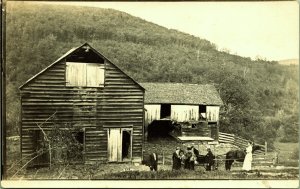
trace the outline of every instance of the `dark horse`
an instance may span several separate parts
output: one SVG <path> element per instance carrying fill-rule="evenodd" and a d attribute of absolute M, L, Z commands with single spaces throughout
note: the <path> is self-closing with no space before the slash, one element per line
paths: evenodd
<path fill-rule="evenodd" d="M 232 150 L 226 153 L 225 168 L 225 169 L 230 171 L 232 163 L 235 161 L 243 162 L 245 158 L 246 154 L 246 151 L 244 150 Z M 257 150 L 260 150 L 261 148 L 261 147 L 257 145 L 253 145 L 252 149 L 252 153 Z"/>

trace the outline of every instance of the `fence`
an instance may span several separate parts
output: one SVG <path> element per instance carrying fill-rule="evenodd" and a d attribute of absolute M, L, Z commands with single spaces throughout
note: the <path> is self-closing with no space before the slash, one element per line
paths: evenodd
<path fill-rule="evenodd" d="M 240 148 L 241 149 L 245 149 L 249 140 L 247 140 L 233 134 L 226 133 L 220 132 L 219 133 L 219 143 L 226 143 L 231 144 Z M 262 148 L 259 150 L 255 151 L 255 154 L 267 154 L 267 143 L 266 141 L 264 145 L 263 145 L 255 143 L 255 145 L 259 146 Z"/>

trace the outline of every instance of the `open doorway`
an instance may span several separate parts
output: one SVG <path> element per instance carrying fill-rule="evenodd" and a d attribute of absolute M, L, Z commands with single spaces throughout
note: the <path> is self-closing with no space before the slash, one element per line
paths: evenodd
<path fill-rule="evenodd" d="M 115 162 L 130 161 L 132 156 L 132 129 L 126 128 L 112 128 L 108 130 L 108 161 L 113 162 Z"/>
<path fill-rule="evenodd" d="M 169 104 L 161 104 L 160 118 L 162 119 L 165 118 L 170 118 L 171 112 L 171 105 Z"/>
<path fill-rule="evenodd" d="M 206 106 L 204 105 L 199 105 L 199 120 L 206 120 Z"/>
<path fill-rule="evenodd" d="M 131 130 L 123 130 L 122 133 L 122 159 L 123 161 L 130 160 L 131 158 Z"/>

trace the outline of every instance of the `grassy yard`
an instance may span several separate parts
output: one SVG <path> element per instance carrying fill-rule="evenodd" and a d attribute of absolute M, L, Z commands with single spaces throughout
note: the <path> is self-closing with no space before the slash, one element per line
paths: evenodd
<path fill-rule="evenodd" d="M 121 179 L 129 180 L 134 179 L 212 179 L 299 179 L 299 171 L 298 166 L 299 158 L 295 154 L 298 148 L 298 143 L 276 143 L 275 145 L 279 153 L 279 166 L 267 167 L 253 167 L 254 169 L 252 173 L 245 173 L 241 171 L 241 164 L 233 164 L 232 171 L 230 172 L 224 170 L 224 164 L 221 162 L 218 170 L 210 172 L 205 171 L 204 166 L 196 166 L 195 171 L 184 170 L 178 171 L 172 171 L 171 169 L 172 163 L 171 156 L 176 146 L 181 146 L 184 150 L 185 147 L 172 138 L 168 138 L 150 141 L 145 144 L 145 155 L 153 150 L 159 153 L 159 160 L 158 172 L 150 172 L 148 167 L 140 164 L 124 163 L 114 164 L 116 163 L 108 164 L 82 165 L 56 165 L 51 167 L 51 169 L 46 167 L 37 169 L 21 169 L 12 179 L 12 176 L 19 170 L 22 165 L 18 164 L 14 164 L 20 160 L 20 142 L 18 138 L 10 138 L 7 142 L 8 146 L 7 151 L 8 169 L 9 179 L 25 180 L 48 179 L 82 179 L 84 180 Z M 215 147 L 213 150 L 216 155 L 222 155 L 232 147 L 223 144 Z M 200 154 L 205 154 L 206 150 L 206 146 L 200 146 Z"/>
<path fill-rule="evenodd" d="M 278 153 L 278 162 L 280 165 L 289 166 L 299 166 L 299 143 L 283 143 L 275 141 L 274 146 L 275 148 Z"/>

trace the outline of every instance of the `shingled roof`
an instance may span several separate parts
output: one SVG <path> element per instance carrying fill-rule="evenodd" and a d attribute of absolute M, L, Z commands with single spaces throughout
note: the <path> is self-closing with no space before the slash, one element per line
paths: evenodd
<path fill-rule="evenodd" d="M 222 101 L 219 94 L 214 86 L 209 84 L 203 85 L 194 84 L 174 83 L 140 83 L 141 86 L 146 89 L 145 96 L 145 103 L 157 103 L 162 104 L 160 103 L 179 104 L 186 104 L 217 105 L 223 105 Z"/>

